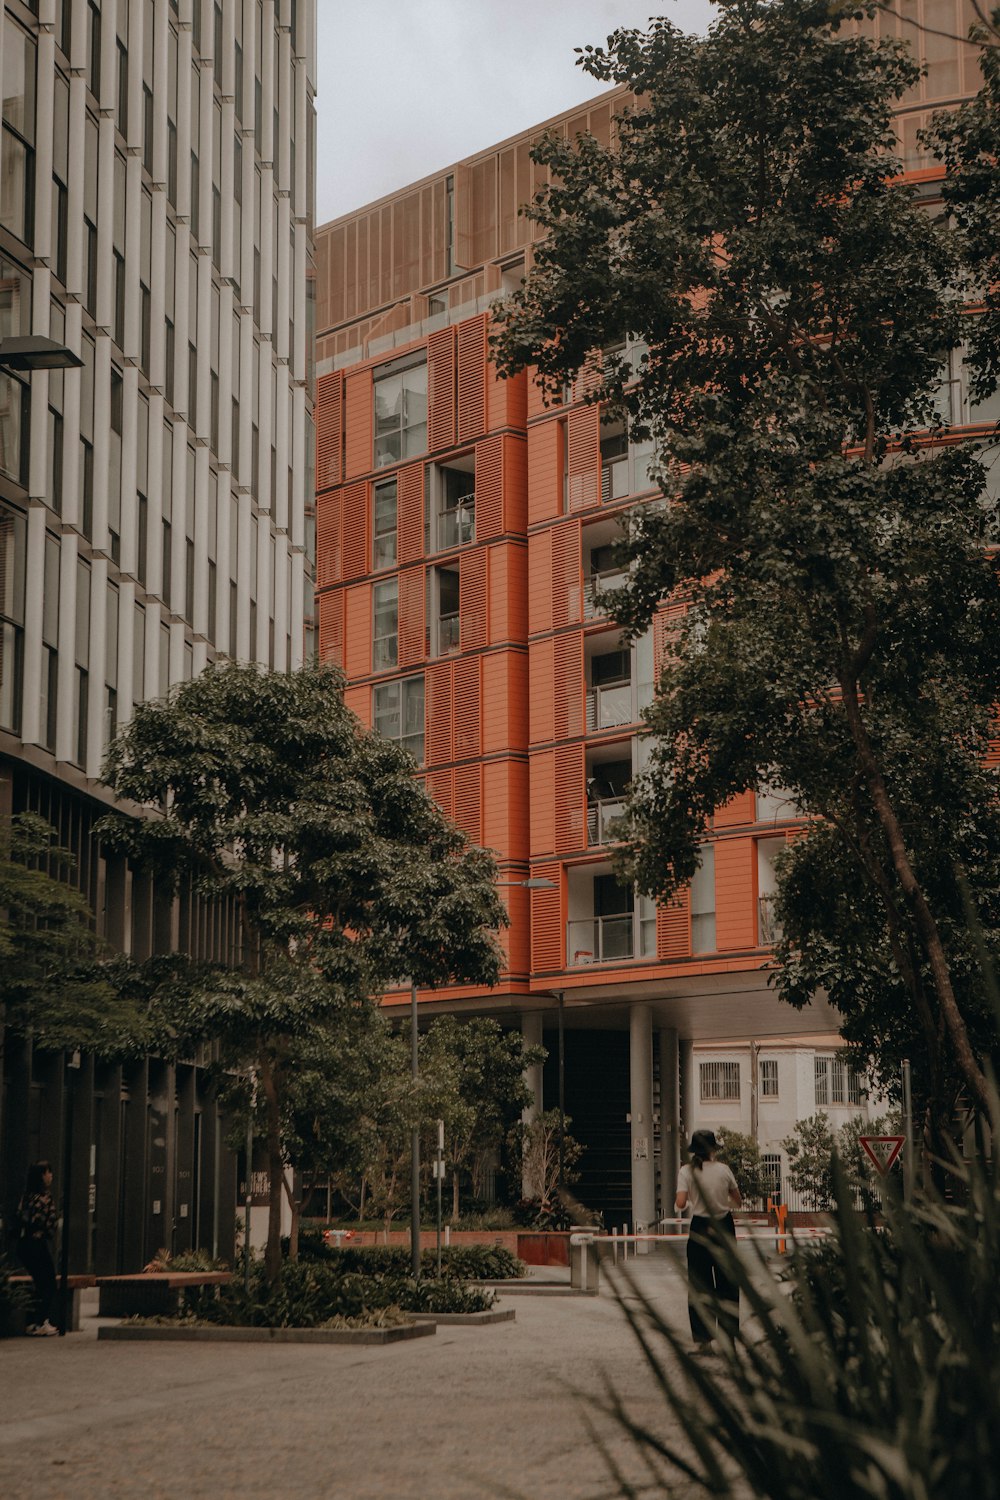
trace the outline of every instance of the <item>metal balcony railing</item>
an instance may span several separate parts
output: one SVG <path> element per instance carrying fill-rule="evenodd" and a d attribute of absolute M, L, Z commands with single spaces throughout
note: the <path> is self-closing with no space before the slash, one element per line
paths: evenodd
<path fill-rule="evenodd" d="M 623 831 L 622 826 L 625 815 L 626 804 L 624 798 L 602 800 L 587 807 L 588 846 L 601 845 L 620 841 Z"/>
<path fill-rule="evenodd" d="M 567 923 L 567 967 L 574 967 L 633 958 L 635 951 L 635 917 L 631 912 L 620 915 L 576 920 Z"/>
<path fill-rule="evenodd" d="M 475 494 L 472 492 L 439 509 L 437 519 L 437 540 L 439 550 L 465 545 L 474 540 L 475 526 Z"/>

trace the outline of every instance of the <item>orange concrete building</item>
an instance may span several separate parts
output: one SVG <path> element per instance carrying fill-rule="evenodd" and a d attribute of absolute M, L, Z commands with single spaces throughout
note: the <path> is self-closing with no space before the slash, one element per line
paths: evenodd
<path fill-rule="evenodd" d="M 742 797 L 717 812 L 699 876 L 677 902 L 660 908 L 617 883 L 609 861 L 624 792 L 647 754 L 643 722 L 670 627 L 670 609 L 661 609 L 648 636 L 629 646 L 603 609 L 602 594 L 616 582 L 612 549 L 624 511 L 657 495 L 647 476 L 649 453 L 585 402 L 581 382 L 548 408 L 528 377 L 499 380 L 488 351 L 490 305 L 530 269 L 534 228 L 517 214 L 543 177 L 527 153 L 543 128 L 607 137 L 625 92 L 618 90 L 323 227 L 317 231 L 317 624 L 320 655 L 344 667 L 353 712 L 411 749 L 434 797 L 471 839 L 496 850 L 511 917 L 505 978 L 491 993 L 455 988 L 421 996 L 424 1009 L 496 1014 L 550 1049 L 538 1102 L 555 1106 L 562 1074 L 571 1131 L 588 1145 L 580 1194 L 613 1221 L 652 1222 L 671 1206 L 681 1128 L 713 1123 L 717 1064 L 693 1065 L 691 1048 L 699 1042 L 751 1043 L 745 1088 L 754 1128 L 760 1050 L 793 1030 L 807 1045 L 836 1045 L 836 1021 L 824 1002 L 794 1019 L 766 987 L 775 857 L 795 823 L 795 809 L 779 794 Z M 928 102 L 926 83 L 901 118 L 901 135 L 916 170 L 915 126 Z M 944 91 L 970 85 L 948 75 Z"/>

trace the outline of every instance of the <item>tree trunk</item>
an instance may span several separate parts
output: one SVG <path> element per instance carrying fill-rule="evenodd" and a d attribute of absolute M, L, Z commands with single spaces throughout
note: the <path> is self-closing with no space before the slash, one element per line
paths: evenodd
<path fill-rule="evenodd" d="M 280 1276 L 281 1264 L 280 1230 L 281 1226 L 281 1203 L 284 1190 L 284 1165 L 281 1143 L 279 1097 L 270 1062 L 264 1059 L 259 1070 L 259 1076 L 265 1094 L 266 1110 L 266 1132 L 268 1163 L 268 1229 L 265 1256 L 265 1274 L 269 1284 L 274 1285 Z"/>

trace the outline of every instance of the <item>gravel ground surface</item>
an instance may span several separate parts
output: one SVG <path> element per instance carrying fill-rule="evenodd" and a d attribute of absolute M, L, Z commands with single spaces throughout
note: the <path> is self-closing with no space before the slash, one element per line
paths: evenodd
<path fill-rule="evenodd" d="M 663 1428 L 664 1411 L 606 1278 L 599 1297 L 516 1296 L 503 1305 L 516 1307 L 516 1321 L 490 1327 L 440 1328 L 434 1337 L 384 1348 L 98 1343 L 95 1293 L 87 1294 L 81 1333 L 61 1339 L 0 1342 L 0 1494 L 7 1500 L 90 1500 L 111 1495 L 147 1500 L 255 1497 L 349 1500 L 596 1500 L 622 1493 L 586 1424 L 593 1421 L 614 1464 L 635 1483 L 650 1477 L 629 1441 L 586 1398 L 600 1398 L 607 1378 L 627 1401 L 630 1414 Z M 672 1256 L 639 1258 L 637 1284 L 678 1327 L 686 1322 L 685 1283 Z M 680 1498 L 682 1488 L 646 1491 Z"/>

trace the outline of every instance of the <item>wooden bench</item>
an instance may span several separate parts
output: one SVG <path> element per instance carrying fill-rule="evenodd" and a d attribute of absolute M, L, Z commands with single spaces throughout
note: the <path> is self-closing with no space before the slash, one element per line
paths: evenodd
<path fill-rule="evenodd" d="M 95 1287 L 97 1278 L 91 1274 L 75 1274 L 67 1276 L 67 1287 L 69 1298 L 67 1332 L 78 1332 L 80 1325 L 80 1294 L 83 1290 Z M 10 1275 L 9 1280 L 12 1285 L 21 1286 L 29 1290 L 32 1286 L 32 1278 L 26 1273 L 17 1273 Z M 59 1293 L 57 1284 L 57 1308 Z"/>
<path fill-rule="evenodd" d="M 100 1294 L 99 1317 L 116 1317 L 171 1315 L 177 1311 L 183 1292 L 190 1288 L 226 1285 L 232 1280 L 232 1273 L 228 1271 L 171 1272 L 167 1271 L 96 1277 Z"/>

